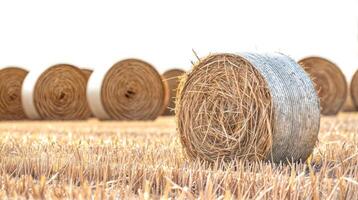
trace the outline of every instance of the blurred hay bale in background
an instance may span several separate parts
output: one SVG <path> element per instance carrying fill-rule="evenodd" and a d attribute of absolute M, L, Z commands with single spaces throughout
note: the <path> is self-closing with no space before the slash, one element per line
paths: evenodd
<path fill-rule="evenodd" d="M 22 90 L 23 107 L 27 116 L 31 119 L 62 120 L 81 120 L 89 118 L 92 115 L 87 102 L 86 93 L 87 78 L 80 69 L 72 65 L 64 64 L 59 64 L 50 67 L 44 70 L 32 71 L 25 78 Z"/>
<path fill-rule="evenodd" d="M 94 71 L 88 82 L 87 91 L 87 96 L 90 107 L 94 115 L 100 119 L 133 120 L 154 120 L 163 113 L 166 106 L 167 99 L 166 92 L 166 88 L 162 81 L 160 74 L 157 71 L 152 65 L 144 61 L 136 59 L 126 59 L 117 63 L 110 68 L 98 70 Z"/>
<path fill-rule="evenodd" d="M 21 92 L 22 84 L 28 72 L 27 70 L 17 67 L 7 67 L 0 70 L 0 120 L 19 120 L 26 119 L 27 117 L 22 106 L 21 96 Z"/>
<path fill-rule="evenodd" d="M 338 66 L 333 63 L 325 58 L 317 57 L 309 57 L 302 59 L 298 62 L 310 76 L 315 83 L 315 87 L 318 93 L 319 99 L 320 97 L 321 113 L 324 115 L 334 115 L 338 113 L 342 107 L 346 100 L 347 96 L 347 82 L 344 75 Z"/>
<path fill-rule="evenodd" d="M 358 106 L 358 71 L 356 71 L 353 76 L 351 81 L 350 88 L 350 94 L 353 106 L 354 106 L 355 110 L 357 110 Z"/>
<path fill-rule="evenodd" d="M 341 111 L 346 112 L 352 112 L 357 111 L 357 109 L 353 102 L 352 96 L 351 93 L 351 88 L 352 90 L 351 86 L 349 86 L 347 92 L 347 97 L 345 103 L 344 103 L 342 108 Z"/>
<path fill-rule="evenodd" d="M 164 72 L 162 76 L 164 80 L 167 84 L 169 92 L 168 90 L 168 92 L 169 98 L 168 96 L 169 101 L 168 105 L 165 110 L 163 114 L 164 115 L 168 116 L 169 115 L 174 115 L 175 113 L 174 111 L 176 98 L 177 90 L 178 86 L 180 82 L 180 77 L 185 74 L 185 71 L 180 69 L 171 69 L 165 72 Z"/>

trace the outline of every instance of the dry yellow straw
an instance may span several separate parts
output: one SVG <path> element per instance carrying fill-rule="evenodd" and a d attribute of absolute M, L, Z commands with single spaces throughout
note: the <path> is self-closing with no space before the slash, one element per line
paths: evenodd
<path fill-rule="evenodd" d="M 275 162 L 286 161 L 305 161 L 311 153 L 316 142 L 319 129 L 320 116 L 319 101 L 312 82 L 300 66 L 290 58 L 281 54 L 263 54 L 243 53 L 239 55 L 229 54 L 220 54 L 212 55 L 198 62 L 182 81 L 178 93 L 178 99 L 176 109 L 177 126 L 182 144 L 188 156 L 193 159 L 200 158 L 208 161 L 241 159 L 254 160 L 270 160 Z"/>

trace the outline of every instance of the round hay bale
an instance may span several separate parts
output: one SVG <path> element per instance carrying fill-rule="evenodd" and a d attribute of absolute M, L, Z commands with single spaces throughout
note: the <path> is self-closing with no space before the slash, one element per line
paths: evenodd
<path fill-rule="evenodd" d="M 358 110 L 358 69 L 354 74 L 351 81 L 350 88 L 350 93 L 353 104 L 355 108 L 354 111 Z"/>
<path fill-rule="evenodd" d="M 27 118 L 23 109 L 22 105 L 21 94 L 21 90 L 22 84 L 28 72 L 27 70 L 21 68 L 15 67 L 8 67 L 0 69 L 0 73 L 0 120 L 21 120 Z"/>
<path fill-rule="evenodd" d="M 87 96 L 90 107 L 94 115 L 100 119 L 133 120 L 154 120 L 164 111 L 166 99 L 165 86 L 162 81 L 160 76 L 153 66 L 146 62 L 136 59 L 126 59 L 115 64 L 110 68 L 104 69 L 102 68 L 94 71 L 89 80 L 87 90 Z"/>
<path fill-rule="evenodd" d="M 321 111 L 322 115 L 333 115 L 337 114 L 343 105 L 346 100 L 347 96 L 347 82 L 342 72 L 337 65 L 328 60 L 324 58 L 318 57 L 308 57 L 299 61 L 299 63 L 310 76 L 314 83 L 320 99 Z"/>
<path fill-rule="evenodd" d="M 180 77 L 185 74 L 185 71 L 180 69 L 172 69 L 163 73 L 162 78 L 163 76 L 163 81 L 165 81 L 167 83 L 168 87 L 168 98 L 169 102 L 163 114 L 163 115 L 167 116 L 176 114 L 175 113 L 174 110 L 177 91 L 178 86 L 180 82 Z"/>
<path fill-rule="evenodd" d="M 62 120 L 81 120 L 89 118 L 91 116 L 91 112 L 88 106 L 86 95 L 86 85 L 87 81 L 85 76 L 80 69 L 74 66 L 66 64 L 59 64 L 50 67 L 44 70 L 32 71 L 29 73 L 24 82 L 22 90 L 23 105 L 25 112 L 30 119 Z"/>
<path fill-rule="evenodd" d="M 319 101 L 312 82 L 300 66 L 290 58 L 282 54 L 265 54 L 243 53 L 238 55 L 230 54 L 220 54 L 212 55 L 198 62 L 193 68 L 183 79 L 178 90 L 176 110 L 177 126 L 182 144 L 188 157 L 194 159 L 198 158 L 213 162 L 219 159 L 227 161 L 235 159 L 260 160 L 269 160 L 274 162 L 289 161 L 305 161 L 311 153 L 316 142 L 319 129 L 320 117 Z"/>

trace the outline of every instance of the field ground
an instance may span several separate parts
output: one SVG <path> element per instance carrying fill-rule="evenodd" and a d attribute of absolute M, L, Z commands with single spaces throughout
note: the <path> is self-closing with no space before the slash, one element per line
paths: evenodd
<path fill-rule="evenodd" d="M 188 199 L 200 198 L 205 199 L 230 199 L 234 198 L 249 199 L 358 199 L 358 114 L 341 114 L 337 117 L 322 117 L 319 141 L 312 157 L 304 164 L 278 166 L 263 162 L 255 163 L 247 163 L 240 161 L 225 163 L 218 162 L 210 165 L 199 161 L 187 161 L 176 134 L 174 118 L 170 117 L 161 118 L 154 122 L 100 122 L 96 120 L 64 122 L 0 122 L 0 199 L 17 199 L 22 198 L 39 199 L 43 198 L 52 199 L 86 199 L 90 197 L 112 199 L 120 198 L 125 199 L 139 198 L 144 199 L 165 199 L 169 198 Z"/>

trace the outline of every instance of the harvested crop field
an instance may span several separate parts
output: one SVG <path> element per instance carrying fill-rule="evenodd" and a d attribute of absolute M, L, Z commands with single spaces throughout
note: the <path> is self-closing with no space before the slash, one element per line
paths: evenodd
<path fill-rule="evenodd" d="M 235 161 L 228 163 L 218 161 L 213 164 L 204 163 L 199 161 L 189 161 L 185 155 L 176 131 L 174 117 L 162 117 L 153 122 L 101 122 L 96 120 L 60 122 L 0 122 L 0 199 L 16 199 L 20 198 L 41 199 L 88 199 L 92 197 L 99 199 L 130 199 L 134 198 L 147 199 L 196 199 L 232 199 L 236 198 L 245 199 L 358 199 L 358 114 L 349 114 L 343 113 L 335 117 L 322 117 L 319 139 L 313 155 L 305 164 L 285 165 L 280 166 L 262 162 L 253 162 Z"/>

